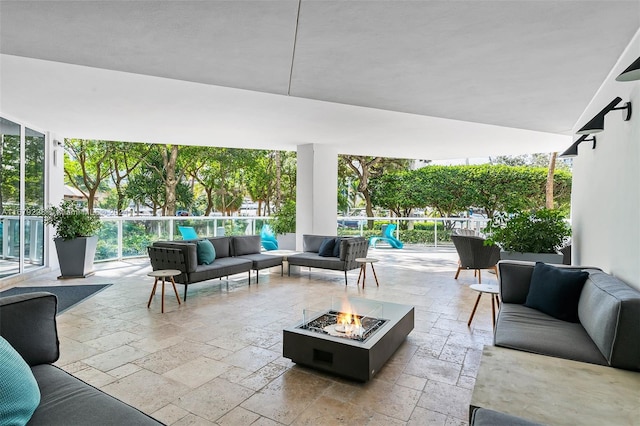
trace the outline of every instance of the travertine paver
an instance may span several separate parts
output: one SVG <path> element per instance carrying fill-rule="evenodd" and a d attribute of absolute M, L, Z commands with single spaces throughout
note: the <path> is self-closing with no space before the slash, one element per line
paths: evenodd
<path fill-rule="evenodd" d="M 190 286 L 188 300 L 182 305 L 166 304 L 164 313 L 145 307 L 149 294 L 148 272 L 150 268 L 146 259 L 96 264 L 96 275 L 85 279 L 57 281 L 55 272 L 39 276 L 19 285 L 53 285 L 110 283 L 114 285 L 58 316 L 61 345 L 59 366 L 170 425 L 213 425 L 248 424 L 267 426 L 282 424 L 463 425 L 467 423 L 468 407 L 483 347 L 492 341 L 490 307 L 480 306 L 471 328 L 465 325 L 476 294 L 467 287 L 475 282 L 472 276 L 453 279 L 457 266 L 457 255 L 454 250 L 427 251 L 408 248 L 401 250 L 372 249 L 369 254 L 381 260 L 375 267 L 382 286 L 356 287 L 357 270 L 349 272 L 349 285 L 345 286 L 343 273 L 318 270 L 280 277 L 279 267 L 261 273 L 260 284 L 248 286 L 245 274 L 231 277 L 228 290 L 224 281 L 215 280 Z M 281 355 L 282 328 L 301 321 L 303 307 L 329 305 L 332 297 L 360 297 L 414 305 L 416 315 L 415 329 L 376 377 L 365 385 L 298 366 Z M 495 283 L 495 277 L 490 275 L 486 280 Z"/>

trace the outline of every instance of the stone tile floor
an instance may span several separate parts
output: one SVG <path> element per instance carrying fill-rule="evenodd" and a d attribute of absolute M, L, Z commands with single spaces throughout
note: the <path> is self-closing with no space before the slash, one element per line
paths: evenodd
<path fill-rule="evenodd" d="M 466 326 L 477 293 L 468 288 L 476 281 L 471 271 L 464 272 L 454 281 L 458 257 L 452 248 L 407 248 L 402 250 L 370 249 L 369 256 L 381 259 L 375 264 L 380 284 L 377 288 L 369 268 L 366 288 L 356 287 L 358 270 L 349 272 L 349 286 L 344 286 L 344 273 L 305 268 L 281 278 L 279 268 L 261 271 L 260 284 L 247 285 L 246 273 L 231 277 L 228 288 L 225 281 L 214 280 L 190 286 L 187 301 L 179 307 L 169 287 L 166 291 L 164 315 L 160 313 L 159 290 L 149 310 L 146 306 L 153 280 L 145 275 L 151 270 L 146 259 L 96 264 L 96 275 L 85 279 L 58 281 L 54 271 L 23 282 L 19 286 L 113 283 L 110 287 L 58 316 L 61 351 L 58 365 L 81 379 L 171 425 L 330 425 L 334 424 L 385 425 L 466 425 L 468 418 L 468 408 L 483 346 L 492 342 L 490 298 L 486 297 L 481 302 L 471 327 Z M 415 328 L 381 371 L 368 383 L 353 382 L 296 365 L 282 356 L 282 328 L 301 321 L 303 307 L 329 307 L 332 297 L 357 297 L 413 305 L 415 309 Z M 485 273 L 482 282 L 496 283 L 495 276 Z"/>

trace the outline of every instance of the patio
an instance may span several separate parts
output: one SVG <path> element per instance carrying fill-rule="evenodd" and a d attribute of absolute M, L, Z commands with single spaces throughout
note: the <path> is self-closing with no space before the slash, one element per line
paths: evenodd
<path fill-rule="evenodd" d="M 100 263 L 94 276 L 86 279 L 57 281 L 55 271 L 23 282 L 22 286 L 113 283 L 110 287 L 60 315 L 58 321 L 62 355 L 56 365 L 170 425 L 250 424 L 261 425 L 288 424 L 414 424 L 467 425 L 468 409 L 483 345 L 492 343 L 490 303 L 481 303 L 470 329 L 467 321 L 477 294 L 468 287 L 476 282 L 471 272 L 463 273 L 456 281 L 457 255 L 452 248 L 409 248 L 401 250 L 373 249 L 368 254 L 381 260 L 376 265 L 380 286 L 356 287 L 357 271 L 349 272 L 349 284 L 345 289 L 342 273 L 315 269 L 281 277 L 279 268 L 262 272 L 259 285 L 247 286 L 245 274 L 232 277 L 227 291 L 225 283 L 216 280 L 191 286 L 188 302 L 179 307 L 168 288 L 164 315 L 160 313 L 159 295 L 148 310 L 146 304 L 153 281 L 145 275 L 151 270 L 147 259 Z M 298 366 L 282 356 L 282 329 L 301 320 L 303 308 L 313 305 L 328 305 L 332 296 L 341 297 L 346 295 L 413 305 L 416 313 L 415 328 L 383 369 L 368 384 L 353 382 Z M 487 275 L 484 282 L 495 283 L 495 276 Z"/>

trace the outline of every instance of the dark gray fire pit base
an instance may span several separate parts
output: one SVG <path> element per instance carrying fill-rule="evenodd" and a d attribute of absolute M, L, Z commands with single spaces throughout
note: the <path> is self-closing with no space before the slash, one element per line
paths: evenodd
<path fill-rule="evenodd" d="M 376 333 L 363 342 L 318 333 L 300 328 L 296 326 L 283 330 L 283 356 L 299 364 L 363 382 L 370 380 L 380 369 L 401 344 L 414 327 L 414 307 L 386 302 L 375 302 L 383 305 L 383 318 L 388 320 Z"/>

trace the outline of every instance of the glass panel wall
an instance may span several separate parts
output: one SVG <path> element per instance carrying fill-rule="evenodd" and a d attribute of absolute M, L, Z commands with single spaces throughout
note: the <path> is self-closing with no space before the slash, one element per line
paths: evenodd
<path fill-rule="evenodd" d="M 29 269 L 42 266 L 44 259 L 44 230 L 42 218 L 37 216 L 37 211 L 44 206 L 45 152 L 45 135 L 24 127 L 19 124 L 0 117 L 0 279 Z"/>

